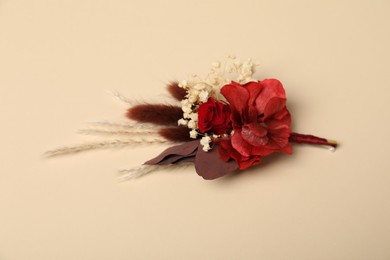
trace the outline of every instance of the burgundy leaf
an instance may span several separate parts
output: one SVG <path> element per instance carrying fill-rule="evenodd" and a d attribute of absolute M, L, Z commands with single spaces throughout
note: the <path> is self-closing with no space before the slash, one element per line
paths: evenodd
<path fill-rule="evenodd" d="M 196 154 L 195 161 L 195 167 L 198 174 L 206 180 L 210 180 L 218 178 L 223 176 L 237 169 L 238 169 L 238 165 L 236 161 L 232 160 L 227 162 L 221 159 L 220 155 L 218 151 L 218 144 L 215 144 L 212 150 L 207 152 L 203 151 L 200 144 Z"/>
<path fill-rule="evenodd" d="M 144 163 L 144 164 L 151 165 L 156 165 L 173 164 L 177 162 L 187 161 L 186 158 L 194 157 L 199 144 L 199 140 L 195 140 L 171 147 L 162 152 L 161 154 L 154 158 Z"/>

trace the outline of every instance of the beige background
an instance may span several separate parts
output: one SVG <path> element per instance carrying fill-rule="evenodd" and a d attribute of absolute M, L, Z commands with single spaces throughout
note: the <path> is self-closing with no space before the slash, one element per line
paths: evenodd
<path fill-rule="evenodd" d="M 104 1 L 98 0 L 46 1 L 0 0 L 0 116 L 1 120 L 0 177 L 0 260 L 28 259 L 245 259 L 390 259 L 390 173 L 389 158 L 390 30 L 389 1 L 194 1 Z M 44 151 L 61 145 L 75 144 L 89 140 L 88 136 L 78 136 L 74 132 L 92 121 L 121 119 L 126 107 L 112 99 L 106 90 L 116 90 L 129 97 L 166 99 L 164 85 L 168 80 L 185 79 L 191 73 L 205 74 L 211 63 L 231 53 L 243 59 L 250 57 L 260 62 L 257 78 L 276 77 L 284 83 L 288 96 L 288 106 L 293 116 L 293 130 L 339 140 L 342 146 L 334 153 L 315 147 L 295 145 L 293 156 L 278 156 L 268 163 L 235 176 L 230 176 L 213 181 L 203 181 L 192 168 L 174 172 L 160 171 L 131 182 L 118 183 L 116 171 L 138 165 L 160 152 L 166 146 L 153 146 L 91 152 L 74 156 L 46 159 L 41 156 Z"/>

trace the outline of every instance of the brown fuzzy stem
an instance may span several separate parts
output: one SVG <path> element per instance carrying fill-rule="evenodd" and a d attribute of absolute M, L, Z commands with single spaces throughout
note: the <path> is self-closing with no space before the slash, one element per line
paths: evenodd
<path fill-rule="evenodd" d="M 172 96 L 173 97 L 179 101 L 183 100 L 185 97 L 187 93 L 185 89 L 179 87 L 179 86 L 178 82 L 174 81 L 176 82 L 172 82 L 166 86 L 168 91 Z"/>
<path fill-rule="evenodd" d="M 167 140 L 175 142 L 187 142 L 195 139 L 191 139 L 189 133 L 189 128 L 184 126 L 178 126 L 176 127 L 164 128 L 160 129 L 158 133 Z"/>
<path fill-rule="evenodd" d="M 330 140 L 323 138 L 318 137 L 313 135 L 308 135 L 296 133 L 291 133 L 289 139 L 290 142 L 293 143 L 301 143 L 319 145 L 325 145 L 330 146 L 334 148 L 336 148 L 338 144 L 336 141 Z"/>
<path fill-rule="evenodd" d="M 159 104 L 141 104 L 132 107 L 128 109 L 127 116 L 130 119 L 143 123 L 152 123 L 158 125 L 177 125 L 178 120 L 183 117 L 183 112 L 181 108 L 182 107 L 169 105 Z"/>

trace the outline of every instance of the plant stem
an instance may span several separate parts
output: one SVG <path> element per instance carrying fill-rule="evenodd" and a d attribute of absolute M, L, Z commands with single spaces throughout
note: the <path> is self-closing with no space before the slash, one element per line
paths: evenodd
<path fill-rule="evenodd" d="M 313 135 L 308 135 L 296 133 L 291 133 L 289 139 L 290 142 L 293 143 L 301 143 L 319 145 L 325 145 L 330 146 L 334 148 L 336 148 L 338 144 L 336 141 L 330 140 L 323 138 L 318 137 Z"/>

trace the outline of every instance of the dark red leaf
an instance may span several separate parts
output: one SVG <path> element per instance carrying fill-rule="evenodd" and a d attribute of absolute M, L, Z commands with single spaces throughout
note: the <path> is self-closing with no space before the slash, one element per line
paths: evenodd
<path fill-rule="evenodd" d="M 153 165 L 159 164 L 160 165 L 169 164 L 173 164 L 177 162 L 182 161 L 187 158 L 195 156 L 199 144 L 199 140 L 195 140 L 171 147 L 162 152 L 161 154 L 154 158 L 144 163 L 144 164 Z"/>
<path fill-rule="evenodd" d="M 218 144 L 215 144 L 212 150 L 207 152 L 203 151 L 201 146 L 198 148 L 195 159 L 195 168 L 198 174 L 206 180 L 210 180 L 218 178 L 223 176 L 237 169 L 238 169 L 238 165 L 236 161 L 232 160 L 226 162 L 226 161 L 222 160 L 218 151 Z"/>

